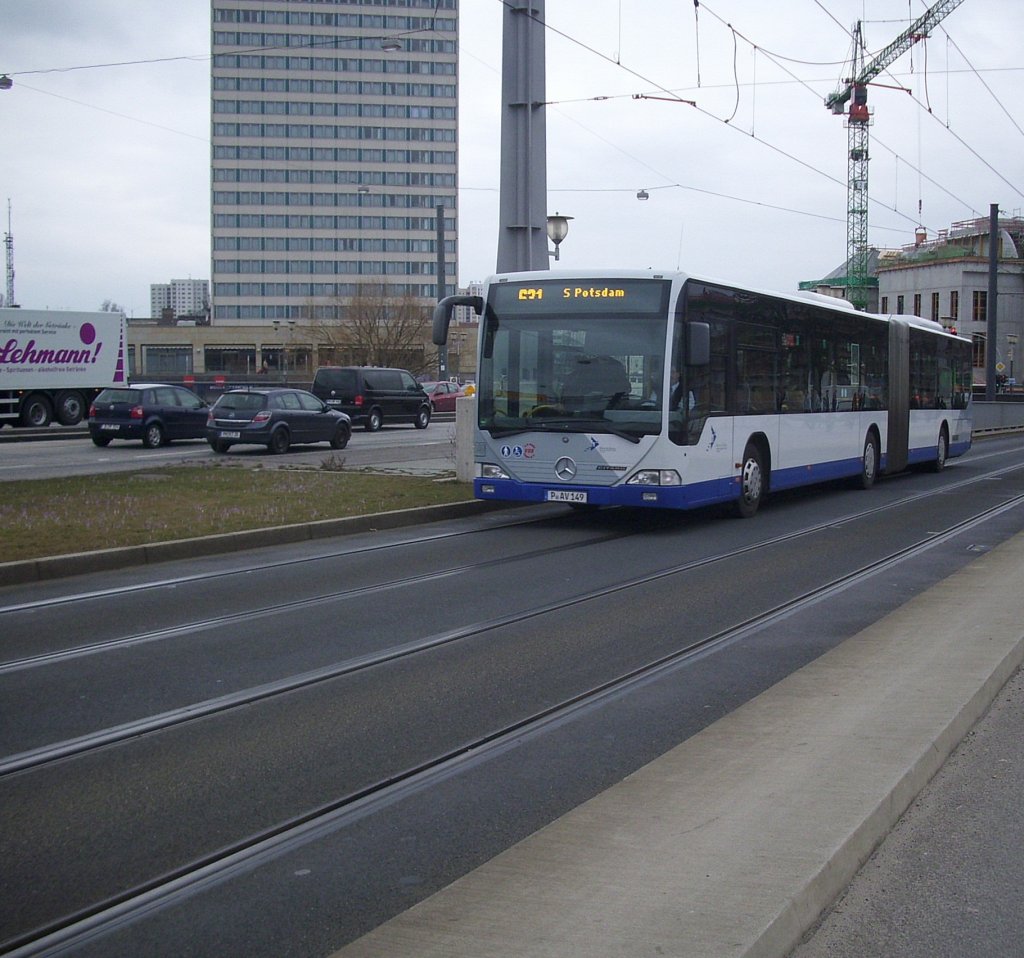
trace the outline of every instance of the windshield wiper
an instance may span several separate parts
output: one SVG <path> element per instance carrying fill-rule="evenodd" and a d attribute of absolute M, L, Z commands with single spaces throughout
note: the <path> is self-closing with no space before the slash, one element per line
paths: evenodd
<path fill-rule="evenodd" d="M 493 438 L 499 438 L 507 437 L 521 434 L 528 431 L 531 431 L 532 427 L 490 427 L 488 430 Z"/>
<path fill-rule="evenodd" d="M 595 427 L 590 430 L 580 430 L 584 431 L 606 432 L 628 441 L 634 444 L 640 444 L 640 436 L 617 427 L 605 420 L 598 419 L 590 421 L 586 420 L 576 420 L 573 424 L 583 424 L 590 423 Z"/>

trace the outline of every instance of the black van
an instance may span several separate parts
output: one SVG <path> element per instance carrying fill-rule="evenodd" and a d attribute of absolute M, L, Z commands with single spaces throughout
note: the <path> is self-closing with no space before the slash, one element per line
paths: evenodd
<path fill-rule="evenodd" d="M 396 423 L 410 423 L 419 429 L 427 428 L 431 415 L 429 397 L 410 372 L 403 369 L 376 367 L 328 367 L 317 368 L 311 389 L 312 393 L 333 408 L 349 414 L 353 424 L 362 424 L 367 431 L 378 431 L 382 425 Z"/>

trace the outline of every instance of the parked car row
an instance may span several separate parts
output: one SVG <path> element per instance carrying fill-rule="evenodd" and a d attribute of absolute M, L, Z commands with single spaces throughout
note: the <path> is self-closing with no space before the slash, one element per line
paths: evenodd
<path fill-rule="evenodd" d="M 215 452 L 224 453 L 234 444 L 260 444 L 277 454 L 285 453 L 292 445 L 327 442 L 335 449 L 343 449 L 351 437 L 351 420 L 346 414 L 332 409 L 307 391 L 293 388 L 254 388 L 228 390 L 211 406 L 184 387 L 166 384 L 138 384 L 130 387 L 106 389 L 99 394 L 89 410 L 88 428 L 94 445 L 105 447 L 114 439 L 140 440 L 146 448 L 155 448 L 177 439 L 205 438 Z"/>
<path fill-rule="evenodd" d="M 88 427 L 93 443 L 104 448 L 114 439 L 140 440 L 146 448 L 155 448 L 174 440 L 205 438 L 216 452 L 225 452 L 234 444 L 263 444 L 273 453 L 283 453 L 292 445 L 327 441 L 336 449 L 345 448 L 355 424 L 372 432 L 391 424 L 411 424 L 419 430 L 427 427 L 434 412 L 454 412 L 457 398 L 471 394 L 471 389 L 447 381 L 419 383 L 408 370 L 378 367 L 322 367 L 317 370 L 310 391 L 287 387 L 266 388 L 257 386 L 232 389 L 222 394 L 212 406 L 184 386 L 164 383 L 140 383 L 101 391 L 89 409 Z"/>
<path fill-rule="evenodd" d="M 175 440 L 205 438 L 215 452 L 222 453 L 237 444 L 262 444 L 274 453 L 285 453 L 292 445 L 327 442 L 336 450 L 346 447 L 354 424 L 372 432 L 391 424 L 411 424 L 419 430 L 427 427 L 434 411 L 454 412 L 456 400 L 468 392 L 458 384 L 447 382 L 418 383 L 408 370 L 376 367 L 322 367 L 316 371 L 311 392 L 289 387 L 250 387 L 231 389 L 221 395 L 212 406 L 184 386 L 164 383 L 140 383 L 101 391 L 89 409 L 88 427 L 93 443 L 103 448 L 113 440 L 139 440 L 146 448 L 155 448 Z"/>

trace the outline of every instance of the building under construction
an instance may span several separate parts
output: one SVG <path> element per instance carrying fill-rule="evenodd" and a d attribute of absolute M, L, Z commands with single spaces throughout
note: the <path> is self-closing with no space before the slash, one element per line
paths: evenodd
<path fill-rule="evenodd" d="M 925 230 L 918 230 L 914 243 L 895 250 L 871 249 L 868 264 L 868 310 L 873 312 L 918 315 L 938 322 L 973 340 L 976 383 L 985 381 L 989 285 L 990 218 L 986 217 L 956 222 L 929 239 Z M 998 329 L 996 347 L 996 369 L 1000 382 L 1018 378 L 1014 350 L 1024 336 L 1024 217 L 1017 216 L 998 219 L 997 290 Z M 843 264 L 823 279 L 800 283 L 800 288 L 846 299 L 849 284 L 847 264 Z"/>

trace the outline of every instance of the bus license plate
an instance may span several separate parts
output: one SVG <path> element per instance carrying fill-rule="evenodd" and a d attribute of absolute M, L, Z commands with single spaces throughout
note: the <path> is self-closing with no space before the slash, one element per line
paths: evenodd
<path fill-rule="evenodd" d="M 587 503 L 587 493 L 583 491 L 561 490 L 547 490 L 546 497 L 547 501 L 578 503 Z"/>

